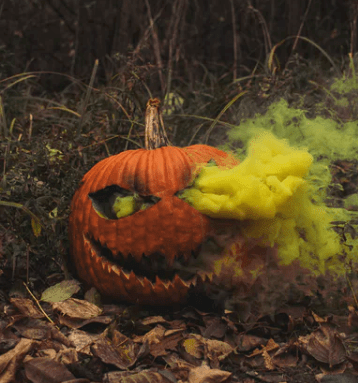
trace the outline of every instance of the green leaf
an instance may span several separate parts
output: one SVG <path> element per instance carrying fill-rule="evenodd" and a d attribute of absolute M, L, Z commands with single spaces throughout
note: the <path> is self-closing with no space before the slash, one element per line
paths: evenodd
<path fill-rule="evenodd" d="M 42 301 L 53 303 L 56 302 L 60 302 L 64 301 L 72 296 L 79 291 L 80 287 L 80 282 L 73 280 L 65 280 L 55 285 L 50 287 L 43 292 L 41 298 Z"/>

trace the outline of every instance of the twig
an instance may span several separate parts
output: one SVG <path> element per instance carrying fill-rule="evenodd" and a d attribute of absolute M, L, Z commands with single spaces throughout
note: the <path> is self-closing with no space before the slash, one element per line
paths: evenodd
<path fill-rule="evenodd" d="M 2 97 L 0 94 L 0 127 L 2 124 L 3 128 L 3 137 L 8 137 L 8 132 L 6 118 L 4 109 L 3 104 Z M 1 134 L 1 129 L 0 132 Z"/>
<path fill-rule="evenodd" d="M 204 142 L 207 144 L 210 135 L 215 126 L 218 122 L 223 114 L 241 97 L 247 93 L 247 91 L 243 91 L 235 96 L 232 100 L 229 101 L 214 120 L 208 129 L 205 135 L 206 137 Z"/>
<path fill-rule="evenodd" d="M 81 9 L 80 4 L 80 0 L 77 0 L 77 16 L 75 34 L 75 41 L 73 51 L 74 52 L 73 55 L 71 62 L 71 66 L 70 71 L 72 77 L 74 74 L 76 62 L 76 58 L 79 44 L 79 39 L 80 19 L 80 15 Z"/>
<path fill-rule="evenodd" d="M 42 225 L 41 221 L 33 212 L 23 205 L 19 203 L 0 200 L 0 206 L 2 206 L 13 207 L 22 209 L 24 212 L 31 216 L 31 217 L 36 223 L 36 224 L 40 225 L 41 228 L 44 228 L 43 223 Z"/>
<path fill-rule="evenodd" d="M 55 324 L 53 320 L 48 316 L 41 306 L 38 300 L 37 299 L 30 290 L 25 282 L 23 282 L 23 284 L 28 292 L 31 296 L 44 316 L 48 319 L 47 320 L 57 328 L 58 328 Z"/>
<path fill-rule="evenodd" d="M 292 48 L 291 55 L 295 50 L 298 43 L 299 38 L 301 34 L 303 27 L 304 24 L 307 17 L 308 13 L 312 0 L 309 0 L 309 2 L 308 4 L 304 15 L 297 34 Z"/>
<path fill-rule="evenodd" d="M 159 77 L 161 85 L 163 95 L 164 95 L 165 89 L 165 85 L 163 75 L 163 66 L 161 58 L 160 49 L 160 45 L 158 35 L 154 27 L 154 22 L 151 11 L 150 5 L 148 0 L 145 0 L 147 8 L 148 17 L 150 22 L 150 26 L 152 31 L 154 50 L 154 53 L 157 61 Z"/>
<path fill-rule="evenodd" d="M 92 72 L 89 85 L 88 86 L 86 94 L 84 103 L 80 115 L 81 113 L 81 118 L 79 123 L 77 133 L 77 137 L 81 134 L 82 128 L 83 123 L 86 110 L 89 100 L 94 81 L 98 67 L 99 63 L 99 60 L 97 59 L 96 58 L 95 63 Z"/>
<path fill-rule="evenodd" d="M 74 34 L 75 32 L 73 28 L 72 27 L 71 22 L 69 22 L 61 11 L 53 4 L 51 0 L 47 0 L 47 2 L 49 5 L 58 16 L 59 16 L 60 20 L 64 22 L 70 32 Z M 68 11 L 68 8 L 67 9 Z"/>
<path fill-rule="evenodd" d="M 169 49 L 168 70 L 167 85 L 166 94 L 169 94 L 171 90 L 171 86 L 173 61 L 173 51 L 177 40 L 179 23 L 182 17 L 185 1 L 186 0 L 176 0 L 173 5 L 172 10 L 173 17 L 175 17 L 172 35 L 169 44 Z M 166 98 L 163 99 L 166 100 Z"/>
<path fill-rule="evenodd" d="M 263 35 L 264 35 L 265 45 L 266 57 L 272 49 L 272 44 L 269 32 L 267 26 L 266 22 L 263 16 L 259 10 L 255 8 L 250 4 L 248 7 L 248 9 L 252 11 L 257 17 L 259 22 L 262 26 Z"/>
<path fill-rule="evenodd" d="M 236 20 L 235 9 L 233 0 L 230 0 L 231 6 L 232 20 L 233 40 L 233 52 L 234 56 L 233 71 L 233 81 L 235 81 L 237 77 L 237 45 L 236 26 Z"/>
<path fill-rule="evenodd" d="M 353 57 L 355 48 L 356 42 L 356 29 L 357 23 L 358 9 L 358 5 L 357 1 L 352 1 L 350 5 L 352 15 L 350 24 L 351 26 L 351 35 L 350 48 L 350 52 L 352 55 Z"/>
<path fill-rule="evenodd" d="M 27 244 L 26 249 L 26 284 L 30 283 L 29 282 L 29 254 L 30 250 L 29 248 L 29 244 Z"/>

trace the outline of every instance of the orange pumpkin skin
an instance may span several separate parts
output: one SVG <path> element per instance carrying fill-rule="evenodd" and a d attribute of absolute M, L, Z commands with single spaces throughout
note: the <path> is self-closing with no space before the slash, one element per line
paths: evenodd
<path fill-rule="evenodd" d="M 129 256 L 132 263 L 141 263 L 143 255 L 157 259 L 158 253 L 167 263 L 163 267 L 170 269 L 177 260 L 181 258 L 188 261 L 207 237 L 211 229 L 211 220 L 175 195 L 191 183 L 197 164 L 204 164 L 213 159 L 218 166 L 232 167 L 238 162 L 226 153 L 207 145 L 194 145 L 186 148 L 167 146 L 151 150 L 143 149 L 126 151 L 103 160 L 94 166 L 83 178 L 81 185 L 73 197 L 69 225 L 69 231 L 72 257 L 79 277 L 87 285 L 96 287 L 103 295 L 119 300 L 142 304 L 165 305 L 184 301 L 192 280 L 185 281 L 175 273 L 168 279 L 158 276 L 147 278 L 145 274 L 139 275 L 129 269 L 121 266 Z M 93 207 L 89 194 L 93 193 L 115 184 L 122 188 L 142 195 L 159 197 L 160 201 L 145 210 L 138 211 L 131 215 L 118 219 L 107 219 L 100 216 Z"/>

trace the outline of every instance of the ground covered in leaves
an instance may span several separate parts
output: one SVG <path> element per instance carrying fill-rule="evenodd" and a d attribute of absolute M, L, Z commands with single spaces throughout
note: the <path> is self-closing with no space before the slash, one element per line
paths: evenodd
<path fill-rule="evenodd" d="M 309 309 L 301 305 L 280 310 L 273 315 L 259 318 L 252 322 L 240 323 L 236 312 L 214 313 L 203 312 L 191 306 L 187 306 L 180 309 L 154 309 L 114 304 L 106 304 L 101 307 L 82 299 L 70 298 L 60 302 L 48 303 L 26 298 L 12 298 L 7 302 L 2 302 L 0 357 L 1 382 L 69 382 L 73 383 L 106 382 L 156 382 L 160 383 L 185 382 L 193 383 L 218 382 L 278 382 L 356 382 L 358 378 L 358 354 L 356 348 L 358 314 L 352 307 L 348 316 L 332 315 L 322 318 Z M 55 300 L 60 291 L 74 292 L 78 286 L 75 281 L 66 281 L 44 293 L 43 300 Z"/>
<path fill-rule="evenodd" d="M 318 288 L 313 292 L 305 285 L 289 298 L 282 289 L 276 305 L 271 295 L 262 295 L 260 304 L 254 307 L 247 293 L 245 302 L 229 307 L 219 303 L 221 299 L 230 300 L 230 290 L 223 298 L 218 291 L 215 302 L 206 296 L 206 290 L 193 294 L 186 305 L 166 308 L 141 307 L 101 301 L 94 290 L 85 292 L 77 281 L 70 279 L 71 273 L 67 227 L 70 201 L 81 178 L 94 164 L 107 156 L 129 148 L 134 149 L 143 145 L 143 111 L 147 98 L 140 67 L 136 76 L 122 72 L 121 80 L 104 88 L 90 88 L 74 78 L 72 86 L 57 94 L 47 94 L 38 83 L 35 75 L 25 74 L 2 81 L 3 105 L 1 109 L 2 134 L 0 164 L 2 169 L 0 212 L 0 382 L 35 383 L 143 382 L 176 383 L 293 382 L 352 383 L 358 381 L 358 303 L 354 294 L 358 285 L 355 278 L 350 278 L 335 289 Z M 273 73 L 259 78 L 250 75 L 247 82 L 228 85 L 220 94 L 210 87 L 185 93 L 176 90 L 171 93 L 164 116 L 170 140 L 180 146 L 203 141 L 215 145 L 225 139 L 225 127 L 261 112 L 272 102 L 283 95 L 289 100 L 299 99 L 299 104 L 313 114 L 312 105 L 319 104 L 323 112 L 342 121 L 358 119 L 355 103 L 357 92 L 354 88 L 347 96 L 347 103 L 338 105 L 322 88 L 330 82 L 310 72 L 314 67 L 303 61 L 295 64 L 294 71 L 302 74 L 299 92 L 303 88 L 307 97 L 300 99 L 292 68 L 277 76 Z M 356 162 L 342 160 L 331 163 L 333 179 L 329 204 L 341 207 L 343 197 L 357 194 L 358 167 Z M 332 223 L 344 242 L 346 236 L 356 237 L 356 221 Z M 247 93 L 236 108 L 232 106 L 243 90 Z M 352 209 L 356 209 L 358 201 L 352 200 Z M 280 280 L 277 270 L 274 278 Z"/>

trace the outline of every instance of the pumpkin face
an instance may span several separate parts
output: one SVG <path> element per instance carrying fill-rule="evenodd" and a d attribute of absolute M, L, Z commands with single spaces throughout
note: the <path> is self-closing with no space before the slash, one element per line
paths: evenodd
<path fill-rule="evenodd" d="M 198 279 L 206 279 L 206 275 L 188 266 L 199 253 L 200 247 L 206 239 L 211 230 L 211 220 L 178 197 L 178 193 L 190 184 L 197 169 L 197 164 L 205 164 L 212 160 L 219 166 L 233 167 L 238 162 L 226 153 L 207 145 L 195 145 L 184 148 L 169 146 L 159 108 L 159 99 L 150 99 L 147 105 L 145 137 L 146 149 L 129 150 L 102 160 L 85 175 L 80 186 L 72 200 L 69 230 L 72 257 L 80 279 L 90 286 L 94 286 L 104 295 L 119 300 L 143 304 L 159 305 L 176 303 L 184 300 L 190 286 L 195 285 Z"/>
<path fill-rule="evenodd" d="M 194 145 L 186 148 L 171 147 L 163 147 L 152 150 L 129 150 L 103 160 L 93 167 L 85 176 L 72 201 L 69 230 L 71 243 L 71 252 L 79 277 L 89 285 L 95 286 L 102 294 L 116 299 L 139 303 L 154 304 L 165 304 L 179 302 L 184 299 L 189 288 L 199 277 L 185 271 L 185 267 L 198 253 L 201 245 L 210 231 L 210 219 L 196 210 L 175 194 L 190 184 L 197 163 L 204 164 L 213 159 L 218 165 L 232 165 L 234 160 L 226 153 L 207 145 Z"/>

